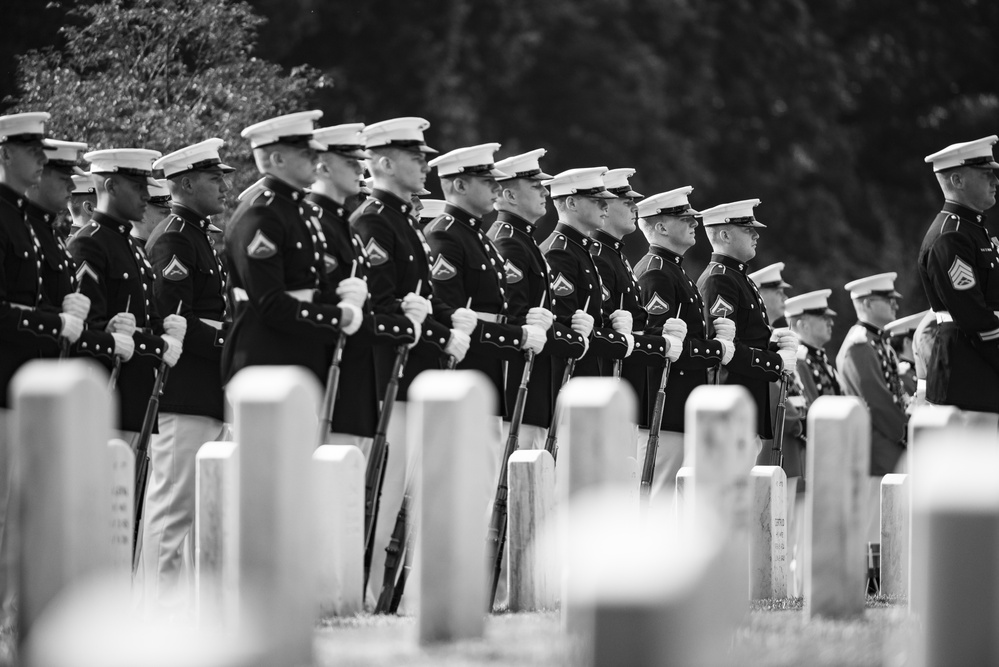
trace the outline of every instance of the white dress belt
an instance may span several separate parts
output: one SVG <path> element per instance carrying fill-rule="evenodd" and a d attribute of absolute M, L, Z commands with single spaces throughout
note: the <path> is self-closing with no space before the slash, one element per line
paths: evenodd
<path fill-rule="evenodd" d="M 10 306 L 23 310 L 33 311 L 36 308 L 33 306 L 13 302 L 9 302 Z"/>
<path fill-rule="evenodd" d="M 202 322 L 218 330 L 222 329 L 223 324 L 221 321 L 207 318 L 199 318 L 201 322 Z"/>
<path fill-rule="evenodd" d="M 935 311 L 934 313 L 936 320 L 938 324 L 949 323 L 954 322 L 952 315 L 947 311 Z M 999 317 L 999 311 L 993 311 L 996 316 Z"/>
<path fill-rule="evenodd" d="M 479 311 L 474 311 L 478 320 L 493 323 L 506 323 L 506 316 L 501 314 L 478 312 Z"/>
<path fill-rule="evenodd" d="M 312 302 L 316 291 L 312 288 L 305 288 L 307 289 L 291 290 L 284 292 L 299 301 L 304 302 Z M 248 301 L 249 297 L 245 289 L 241 288 L 233 288 L 233 297 L 236 302 Z"/>

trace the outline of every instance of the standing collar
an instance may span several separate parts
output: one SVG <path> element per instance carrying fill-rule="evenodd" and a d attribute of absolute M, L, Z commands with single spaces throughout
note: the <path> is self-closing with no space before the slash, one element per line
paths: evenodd
<path fill-rule="evenodd" d="M 867 330 L 883 341 L 887 340 L 887 334 L 880 328 L 868 322 L 858 320 L 858 324 L 859 324 Z"/>
<path fill-rule="evenodd" d="M 588 249 L 592 241 L 581 232 L 568 224 L 564 222 L 559 222 L 556 226 L 555 231 L 563 235 L 569 240 L 582 247 Z"/>
<path fill-rule="evenodd" d="M 986 215 L 982 213 L 973 210 L 955 202 L 947 200 L 942 207 L 943 212 L 955 214 L 966 220 L 984 225 Z"/>
<path fill-rule="evenodd" d="M 371 197 L 377 200 L 386 206 L 400 213 L 409 217 L 413 208 L 412 204 L 408 201 L 404 201 L 395 194 L 388 191 L 375 188 L 372 192 Z"/>
<path fill-rule="evenodd" d="M 746 264 L 722 253 L 714 252 L 711 256 L 711 262 L 720 264 L 726 267 L 734 269 L 745 275 L 747 271 Z"/>
<path fill-rule="evenodd" d="M 663 259 L 670 263 L 681 265 L 683 260 L 683 256 L 671 250 L 659 245 L 654 244 L 650 244 L 649 251 L 650 253 Z"/>
<path fill-rule="evenodd" d="M 304 198 L 305 194 L 304 191 L 295 187 L 283 180 L 275 176 L 268 174 L 263 178 L 262 185 L 265 190 L 269 190 L 283 197 L 296 202 Z"/>
<path fill-rule="evenodd" d="M 174 202 L 171 207 L 171 213 L 187 222 L 190 222 L 207 235 L 210 222 L 209 217 L 202 216 L 188 207 L 180 203 Z"/>
<path fill-rule="evenodd" d="M 449 215 L 456 220 L 465 224 L 481 232 L 483 223 L 481 219 L 473 215 L 458 205 L 448 202 L 445 206 L 444 211 L 445 215 Z"/>
<path fill-rule="evenodd" d="M 16 191 L 6 184 L 4 183 L 0 183 L 0 200 L 6 201 L 15 207 L 23 211 L 28 200 L 25 195 Z"/>
<path fill-rule="evenodd" d="M 307 200 L 319 206 L 324 210 L 336 215 L 339 218 L 345 218 L 346 210 L 343 204 L 337 202 L 327 195 L 315 192 L 309 192 L 306 196 Z"/>
<path fill-rule="evenodd" d="M 132 226 L 130 222 L 120 220 L 120 219 L 102 211 L 95 211 L 92 217 L 91 221 L 99 224 L 105 227 L 116 230 L 120 234 L 124 236 L 129 236 Z"/>
<path fill-rule="evenodd" d="M 622 240 L 617 239 L 605 231 L 597 229 L 591 237 L 594 242 L 598 242 L 605 246 L 613 249 L 619 253 L 623 250 L 624 244 Z"/>
<path fill-rule="evenodd" d="M 504 210 L 499 210 L 497 217 L 497 222 L 503 222 L 509 224 L 514 228 L 528 234 L 532 234 L 536 228 L 534 224 L 530 223 L 520 216 L 512 212 Z"/>

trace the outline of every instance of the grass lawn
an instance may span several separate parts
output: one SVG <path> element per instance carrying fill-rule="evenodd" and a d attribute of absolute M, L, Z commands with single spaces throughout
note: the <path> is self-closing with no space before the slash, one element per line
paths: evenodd
<path fill-rule="evenodd" d="M 350 665 L 380 667 L 394 667 L 507 665 L 521 667 L 571 665 L 579 664 L 579 648 L 561 633 L 558 612 L 494 615 L 487 619 L 484 640 L 421 648 L 416 645 L 416 620 L 410 617 L 384 617 L 365 615 L 344 619 L 324 619 L 316 633 L 317 664 L 324 666 Z M 853 621 L 818 620 L 806 623 L 800 600 L 760 601 L 754 604 L 736 635 L 732 649 L 733 665 L 790 666 L 895 666 L 907 663 L 907 652 L 904 638 L 911 625 L 904 602 L 870 597 L 864 617 Z"/>

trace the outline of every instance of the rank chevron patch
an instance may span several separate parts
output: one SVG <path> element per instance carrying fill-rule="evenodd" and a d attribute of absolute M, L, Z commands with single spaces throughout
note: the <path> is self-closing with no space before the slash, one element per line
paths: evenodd
<path fill-rule="evenodd" d="M 601 287 L 602 301 L 609 301 L 611 298 L 611 293 L 608 287 L 602 284 Z"/>
<path fill-rule="evenodd" d="M 274 256 L 277 252 L 277 246 L 264 234 L 262 230 L 258 230 L 247 247 L 248 256 L 255 259 L 266 259 Z"/>
<path fill-rule="evenodd" d="M 431 275 L 436 280 L 445 281 L 455 277 L 458 274 L 456 268 L 445 259 L 443 255 L 439 255 L 431 268 Z"/>
<path fill-rule="evenodd" d="M 646 304 L 645 309 L 649 315 L 663 315 L 669 312 L 669 304 L 656 293 L 654 293 L 652 299 Z"/>
<path fill-rule="evenodd" d="M 379 245 L 375 238 L 371 237 L 365 247 L 365 250 L 372 266 L 379 266 L 386 263 L 389 258 L 388 252 Z"/>
<path fill-rule="evenodd" d="M 327 273 L 331 273 L 336 270 L 339 264 L 336 257 L 326 253 L 324 256 L 324 266 Z"/>
<path fill-rule="evenodd" d="M 726 317 L 735 311 L 733 306 L 720 296 L 718 296 L 710 309 L 710 314 L 719 317 Z"/>
<path fill-rule="evenodd" d="M 504 269 L 506 280 L 508 284 L 514 284 L 520 282 L 524 277 L 524 273 L 508 259 L 504 265 Z"/>
<path fill-rule="evenodd" d="M 574 285 L 564 277 L 565 276 L 560 272 L 551 285 L 551 289 L 556 296 L 562 297 L 570 295 L 575 291 Z"/>
<path fill-rule="evenodd" d="M 186 266 L 182 263 L 175 254 L 164 268 L 162 274 L 164 279 L 172 281 L 180 281 L 188 277 L 190 273 Z"/>
<path fill-rule="evenodd" d="M 77 283 L 82 283 L 83 277 L 88 277 L 98 283 L 99 283 L 99 278 L 96 272 L 92 268 L 87 261 L 84 261 L 78 268 L 75 275 Z"/>
<path fill-rule="evenodd" d="M 948 271 L 948 275 L 955 290 L 962 291 L 970 289 L 976 285 L 976 281 L 974 272 L 970 265 L 968 264 L 959 257 L 955 257 L 954 261 Z"/>

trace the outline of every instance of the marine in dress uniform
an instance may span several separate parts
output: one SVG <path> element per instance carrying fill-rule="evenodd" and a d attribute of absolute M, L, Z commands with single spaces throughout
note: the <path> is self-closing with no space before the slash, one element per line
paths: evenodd
<path fill-rule="evenodd" d="M 341 300 L 337 304 L 318 303 L 315 296 L 327 292 L 321 228 L 311 205 L 306 205 L 304 188 L 315 182 L 316 151 L 325 147 L 312 141 L 313 123 L 323 114 L 319 111 L 305 111 L 278 117 L 245 128 L 240 134 L 250 142 L 258 169 L 265 176 L 258 192 L 242 201 L 226 228 L 226 254 L 228 258 L 228 291 L 233 308 L 233 325 L 222 350 L 222 382 L 226 383 L 242 368 L 257 365 L 298 365 L 310 370 L 321 384 L 325 380 L 327 349 L 342 332 L 351 335 L 361 327 L 367 287 L 359 277 L 342 281 L 334 291 Z"/>
<path fill-rule="evenodd" d="M 90 162 L 99 203 L 91 222 L 71 239 L 69 249 L 77 265 L 76 276 L 80 291 L 92 300 L 87 322 L 91 328 L 106 329 L 116 337 L 116 353 L 123 361 L 116 387 L 120 403 L 119 430 L 136 433 L 140 430 L 154 383 L 156 370 L 162 360 L 174 366 L 180 357 L 187 322 L 175 315 L 160 316 L 152 292 L 153 268 L 130 234 L 132 220 L 142 218 L 148 197 L 148 187 L 154 183 L 151 177 L 153 161 L 160 156 L 160 152 L 141 149 L 112 149 L 87 153 L 83 158 Z M 126 432 L 125 439 L 134 437 Z M 132 349 L 129 356 L 129 337 Z"/>
<path fill-rule="evenodd" d="M 850 282 L 845 287 L 850 293 L 859 320 L 848 332 L 837 356 L 837 365 L 844 394 L 862 398 L 871 414 L 871 437 L 870 484 L 868 492 L 867 534 L 869 542 L 876 543 L 880 541 L 879 524 L 880 511 L 879 497 L 881 476 L 894 472 L 905 449 L 907 418 L 905 412 L 905 405 L 897 368 L 897 358 L 888 341 L 883 327 L 895 318 L 898 300 L 902 296 L 894 290 L 895 272 L 876 275 Z"/>
<path fill-rule="evenodd" d="M 671 344 L 659 333 L 645 333 L 647 315 L 640 297 L 637 279 L 625 253 L 623 238 L 636 230 L 637 211 L 636 200 L 643 196 L 632 189 L 629 180 L 636 173 L 633 168 L 610 169 L 603 177 L 607 188 L 617 199 L 608 200 L 608 216 L 603 227 L 590 233 L 590 251 L 602 282 L 602 311 L 606 321 L 616 309 L 622 309 L 631 315 L 631 331 L 634 341 L 634 350 L 620 365 L 620 375 L 633 389 L 638 402 L 637 427 L 647 429 L 650 417 L 649 413 L 656 389 L 649 390 L 647 379 L 649 367 L 662 368 L 666 360 L 666 351 Z"/>
<path fill-rule="evenodd" d="M 545 148 L 510 157 L 496 163 L 496 169 L 508 175 L 497 179 L 501 188 L 495 207 L 498 212 L 496 220 L 487 233 L 502 258 L 505 277 L 508 322 L 515 324 L 525 322 L 531 308 L 552 304 L 550 268 L 533 235 L 538 221 L 546 211 L 547 192 L 541 182 L 553 177 L 542 171 L 539 161 L 546 153 Z M 584 338 L 589 332 L 584 329 L 582 333 L 561 322 L 554 322 L 548 330 L 544 351 L 535 357 L 528 386 L 528 393 L 519 434 L 519 447 L 542 449 L 554 415 L 558 379 L 553 371 L 554 359 L 578 358 L 585 350 Z M 525 363 L 521 357 L 508 360 L 506 383 L 507 421 L 511 418 Z"/>
<path fill-rule="evenodd" d="M 147 244 L 153 231 L 160 223 L 171 215 L 172 209 L 172 200 L 171 191 L 167 179 L 154 179 L 156 184 L 149 187 L 149 197 L 146 209 L 141 220 L 133 221 L 131 233 L 135 244 L 142 250 L 144 255 L 148 256 Z"/>
<path fill-rule="evenodd" d="M 745 386 L 757 405 L 757 433 L 761 439 L 773 438 L 772 413 L 769 383 L 780 381 L 782 370 L 793 371 L 798 340 L 787 330 L 772 330 L 765 306 L 756 286 L 747 275 L 747 262 L 755 256 L 759 228 L 765 228 L 754 218 L 754 207 L 760 203 L 758 198 L 720 205 L 702 212 L 702 219 L 714 252 L 708 265 L 698 280 L 698 288 L 701 293 L 709 323 L 708 332 L 713 331 L 712 321 L 718 317 L 731 318 L 735 323 L 735 353 L 721 374 L 724 383 Z"/>
<path fill-rule="evenodd" d="M 903 392 L 907 413 L 908 407 L 916 394 L 918 384 L 913 346 L 915 331 L 920 322 L 932 311 L 927 310 L 891 321 L 883 328 L 889 336 L 889 342 L 895 352 L 898 359 L 898 372 Z"/>
<path fill-rule="evenodd" d="M 402 500 L 405 485 L 407 453 L 408 388 L 416 374 L 426 368 L 441 368 L 444 354 L 463 359 L 469 343 L 468 334 L 426 315 L 433 288 L 430 276 L 429 247 L 412 214 L 412 195 L 423 190 L 428 168 L 426 156 L 438 153 L 426 144 L 423 133 L 430 125 L 426 120 L 416 117 L 402 117 L 367 125 L 363 132 L 365 148 L 370 155 L 367 165 L 373 176 L 372 193 L 350 216 L 351 228 L 363 243 L 371 267 L 367 275 L 371 298 L 370 308 L 379 322 L 374 328 L 379 337 L 371 347 L 377 396 L 383 397 L 398 350 L 402 345 L 410 346 L 409 359 L 403 373 L 388 429 L 389 454 L 387 460 L 373 548 L 370 581 L 372 587 L 381 587 L 385 553 Z M 423 315 L 422 325 L 416 324 Z"/>
<path fill-rule="evenodd" d="M 75 342 L 81 334 L 86 313 L 85 300 L 81 299 L 61 313 L 43 308 L 43 282 L 41 242 L 26 218 L 28 188 L 39 184 L 47 158 L 43 143 L 46 124 L 51 116 L 44 111 L 0 116 L 0 272 L 0 338 L 4 347 L 0 359 L 0 605 L 7 609 L 10 592 L 7 585 L 9 544 L 4 529 L 7 512 L 10 477 L 8 458 L 10 428 L 9 389 L 11 378 L 24 363 L 40 356 L 58 356 L 61 340 Z"/>
<path fill-rule="evenodd" d="M 683 255 L 695 244 L 699 213 L 689 204 L 688 196 L 694 188 L 686 186 L 647 197 L 638 203 L 639 227 L 650 244 L 648 252 L 635 267 L 642 307 L 647 314 L 645 334 L 659 333 L 671 341 L 666 355 L 672 365 L 665 390 L 665 400 L 652 489 L 653 498 L 665 488 L 667 498 L 671 498 L 677 472 L 682 465 L 685 403 L 693 389 L 707 382 L 707 371 L 732 357 L 734 325 L 731 321 L 716 320 L 717 338 L 708 338 L 701 294 L 683 268 Z M 648 392 L 653 401 L 661 383 L 663 370 L 652 366 L 647 376 Z M 649 434 L 640 432 L 637 450 L 639 465 L 644 462 Z"/>
<path fill-rule="evenodd" d="M 351 276 L 366 279 L 370 268 L 362 240 L 350 227 L 348 206 L 353 204 L 360 192 L 363 172 L 362 160 L 366 158 L 362 133 L 364 125 L 360 123 L 349 123 L 318 129 L 313 133 L 313 140 L 325 147 L 320 151 L 316 180 L 306 198 L 313 205 L 323 233 L 325 248 L 323 259 L 328 284 L 333 285 Z M 380 399 L 375 378 L 375 367 L 371 349 L 373 345 L 388 346 L 397 341 L 396 337 L 386 337 L 384 331 L 400 323 L 400 315 L 373 315 L 368 308 L 360 331 L 345 340 L 340 366 L 341 380 L 334 402 L 331 432 L 326 437 L 327 444 L 358 446 L 363 451 L 368 451 L 376 428 Z M 334 349 L 332 345 L 328 350 L 326 365 L 331 365 Z M 405 325 L 413 326 L 409 321 L 402 320 Z"/>
<path fill-rule="evenodd" d="M 932 165 L 945 199 L 942 209 L 932 222 L 923 240 L 918 257 L 920 279 L 939 326 L 927 372 L 926 399 L 932 404 L 951 405 L 967 410 L 999 413 L 999 255 L 996 238 L 985 228 L 985 212 L 995 205 L 999 165 L 993 157 L 992 147 L 999 139 L 994 135 L 982 139 L 950 146 L 925 158 Z"/>
<path fill-rule="evenodd" d="M 209 217 L 225 211 L 225 194 L 231 187 L 226 175 L 234 171 L 218 156 L 223 140 L 211 138 L 159 158 L 152 167 L 163 172 L 168 189 L 156 193 L 170 205 L 169 214 L 151 231 L 146 248 L 154 272 L 153 295 L 159 313 L 177 313 L 186 320 L 185 352 L 164 384 L 158 419 L 159 433 L 150 439 L 150 470 L 143 520 L 140 577 L 144 586 L 145 607 L 170 613 L 190 613 L 193 576 L 196 453 L 203 443 L 226 440 L 220 360 L 228 329 L 225 295 L 226 273 L 209 237 Z"/>
<path fill-rule="evenodd" d="M 558 224 L 541 246 L 551 270 L 552 310 L 557 321 L 571 328 L 575 319 L 578 326 L 593 326 L 586 342 L 587 350 L 575 365 L 573 376 L 611 376 L 614 359 L 625 359 L 634 349 L 634 340 L 631 334 L 630 314 L 620 309 L 613 311 L 614 320 L 605 319 L 603 313 L 603 292 L 600 275 L 590 253 L 590 233 L 602 227 L 607 216 L 607 200 L 616 197 L 605 188 L 603 176 L 608 170 L 604 167 L 569 169 L 542 183 L 548 186 L 558 214 Z M 556 392 L 560 387 L 567 361 L 556 359 L 553 379 Z"/>
<path fill-rule="evenodd" d="M 90 220 L 96 207 L 96 191 L 92 179 L 89 174 L 83 175 L 72 175 L 73 184 L 68 208 L 71 219 L 71 223 L 69 231 L 69 236 L 73 235 L 85 226 Z"/>
<path fill-rule="evenodd" d="M 791 289 L 792 286 L 783 279 L 782 275 L 785 265 L 782 261 L 753 272 L 749 274 L 749 278 L 756 284 L 766 307 L 771 326 L 775 328 L 782 328 L 787 327 L 784 311 L 784 307 L 787 297 L 786 290 Z"/>
<path fill-rule="evenodd" d="M 537 306 L 529 311 L 523 325 L 507 322 L 507 285 L 503 259 L 485 233 L 482 216 L 491 211 L 499 190 L 496 178 L 507 175 L 495 168 L 493 156 L 500 144 L 491 143 L 458 149 L 431 160 L 430 166 L 437 169 L 447 203 L 443 214 L 428 224 L 424 231 L 431 250 L 431 271 L 434 287 L 436 317 L 446 322 L 455 310 L 464 307 L 472 310 L 477 321 L 472 333 L 469 351 L 457 368 L 480 371 L 488 377 L 496 389 L 500 416 L 506 413 L 505 361 L 523 359 L 525 351 L 542 352 L 553 317 L 550 310 Z M 495 464 L 492 471 L 498 470 L 499 453 L 494 453 Z"/>

